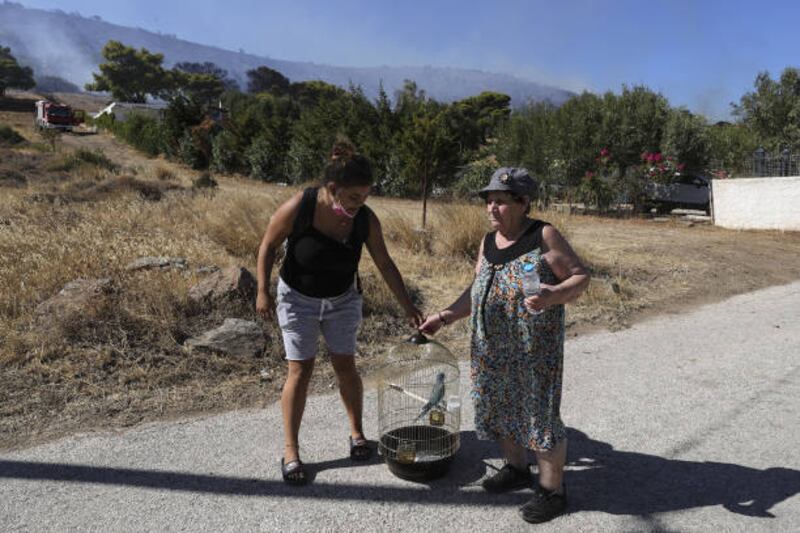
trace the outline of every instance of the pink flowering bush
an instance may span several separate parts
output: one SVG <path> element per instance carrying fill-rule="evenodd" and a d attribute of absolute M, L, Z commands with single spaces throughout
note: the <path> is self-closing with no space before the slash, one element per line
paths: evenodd
<path fill-rule="evenodd" d="M 641 156 L 642 163 L 640 168 L 643 176 L 646 180 L 661 184 L 668 184 L 674 181 L 676 177 L 684 170 L 684 165 L 679 163 L 671 156 L 664 156 L 659 152 L 644 152 Z"/>
<path fill-rule="evenodd" d="M 613 201 L 614 194 L 610 184 L 610 179 L 612 172 L 612 158 L 610 152 L 607 148 L 603 148 L 595 159 L 596 167 L 596 171 L 589 170 L 584 175 L 576 190 L 577 199 L 582 202 L 587 206 L 594 206 L 600 211 L 606 211 Z"/>

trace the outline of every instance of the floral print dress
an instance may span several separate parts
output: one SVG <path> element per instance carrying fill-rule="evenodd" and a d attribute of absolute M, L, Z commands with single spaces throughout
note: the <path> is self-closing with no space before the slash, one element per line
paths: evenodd
<path fill-rule="evenodd" d="M 496 440 L 507 438 L 528 449 L 542 452 L 551 449 L 565 437 L 565 428 L 560 416 L 564 335 L 564 305 L 552 306 L 537 316 L 525 308 L 522 287 L 523 265 L 533 262 L 543 283 L 556 284 L 557 280 L 547 263 L 542 259 L 541 236 L 545 222 L 536 220 L 514 244 L 504 249 L 496 249 L 494 232 L 487 234 L 480 268 L 472 287 L 472 325 L 471 358 L 472 394 L 475 404 L 475 425 L 479 438 Z"/>

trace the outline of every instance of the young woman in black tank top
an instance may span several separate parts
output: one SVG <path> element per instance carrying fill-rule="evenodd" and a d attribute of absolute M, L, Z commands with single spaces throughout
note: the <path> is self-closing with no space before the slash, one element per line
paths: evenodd
<path fill-rule="evenodd" d="M 297 305 L 297 309 L 290 309 L 292 326 L 279 319 L 284 338 L 288 363 L 288 371 L 281 398 L 284 422 L 285 448 L 281 462 L 283 479 L 290 484 L 304 484 L 309 480 L 299 456 L 298 435 L 310 379 L 313 371 L 319 332 L 326 310 L 344 300 L 360 306 L 360 298 L 352 296 L 362 248 L 365 244 L 382 276 L 403 309 L 410 324 L 416 327 L 423 321 L 423 315 L 411 301 L 399 271 L 387 251 L 378 217 L 365 205 L 373 180 L 369 163 L 349 141 L 339 140 L 334 146 L 333 153 L 322 177 L 323 185 L 298 193 L 279 207 L 272 216 L 260 246 L 257 266 L 258 288 L 256 310 L 266 322 L 275 319 L 275 302 L 269 292 L 269 282 L 277 252 L 284 242 L 288 244 L 279 282 L 279 315 L 286 317 L 286 306 Z M 363 386 L 354 361 L 354 348 L 348 353 L 336 353 L 330 348 L 331 340 L 326 336 L 333 367 L 337 375 L 341 395 L 350 423 L 350 457 L 355 460 L 368 460 L 373 450 L 364 436 L 362 425 Z M 300 306 L 316 308 L 319 303 L 319 316 L 300 318 Z M 299 320 L 306 320 L 307 329 L 297 328 Z M 355 346 L 355 327 L 351 333 L 350 346 Z M 323 326 L 323 335 L 333 334 Z M 360 321 L 360 307 L 355 317 Z"/>

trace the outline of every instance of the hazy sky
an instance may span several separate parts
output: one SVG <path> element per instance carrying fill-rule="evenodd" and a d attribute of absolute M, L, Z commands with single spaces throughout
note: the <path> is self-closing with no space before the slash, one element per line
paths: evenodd
<path fill-rule="evenodd" d="M 728 117 L 729 104 L 751 89 L 757 72 L 767 70 L 775 79 L 786 66 L 800 66 L 800 1 L 683 0 L 562 0 L 480 0 L 392 0 L 276 0 L 180 1 L 17 0 L 25 6 L 97 15 L 107 21 L 172 34 L 187 40 L 282 59 L 346 66 L 418 65 L 465 67 L 505 73 L 570 89 L 619 92 L 622 85 L 643 84 L 664 94 L 673 106 L 683 105 L 712 119 Z"/>

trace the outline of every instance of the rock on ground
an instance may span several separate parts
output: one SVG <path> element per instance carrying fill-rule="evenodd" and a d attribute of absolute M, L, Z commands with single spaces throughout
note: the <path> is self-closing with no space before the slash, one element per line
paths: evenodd
<path fill-rule="evenodd" d="M 125 268 L 129 271 L 133 271 L 155 269 L 165 270 L 174 268 L 182 270 L 187 268 L 187 262 L 186 258 L 163 257 L 164 256 L 155 257 L 150 256 L 146 257 L 141 257 L 128 264 Z"/>
<path fill-rule="evenodd" d="M 98 279 L 77 279 L 68 283 L 55 295 L 37 306 L 34 314 L 37 321 L 39 322 L 68 317 L 75 314 L 85 314 L 112 292 L 113 288 L 112 280 L 108 278 L 100 278 Z"/>
<path fill-rule="evenodd" d="M 226 318 L 223 325 L 199 336 L 187 340 L 185 344 L 191 350 L 205 350 L 218 352 L 241 357 L 252 357 L 261 354 L 266 346 L 266 340 L 261 326 L 257 322 L 234 318 Z"/>
<path fill-rule="evenodd" d="M 212 274 L 189 289 L 188 296 L 191 300 L 198 303 L 205 302 L 213 302 L 233 297 L 238 297 L 248 301 L 254 301 L 257 285 L 255 277 L 244 267 L 229 267 Z"/>

